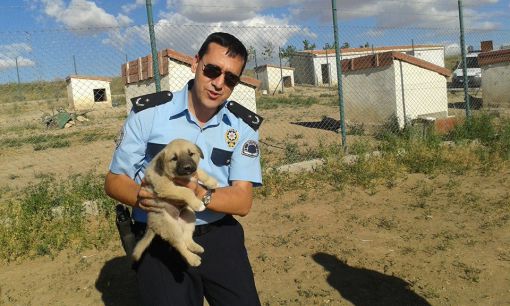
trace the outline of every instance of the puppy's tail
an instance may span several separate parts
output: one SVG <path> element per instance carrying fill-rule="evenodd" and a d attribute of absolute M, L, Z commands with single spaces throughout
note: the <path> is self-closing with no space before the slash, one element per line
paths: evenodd
<path fill-rule="evenodd" d="M 147 248 L 148 247 L 155 236 L 155 232 L 149 228 L 148 227 L 144 235 L 140 241 L 138 242 L 133 251 L 132 258 L 136 261 L 138 261 L 141 257 L 143 253 Z"/>

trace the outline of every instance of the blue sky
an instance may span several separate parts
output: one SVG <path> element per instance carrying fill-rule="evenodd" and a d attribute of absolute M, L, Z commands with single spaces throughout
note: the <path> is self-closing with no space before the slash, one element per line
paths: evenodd
<path fill-rule="evenodd" d="M 150 53 L 149 49 L 145 0 L 2 0 L 0 6 L 0 83 L 16 81 L 16 60 L 22 81 L 45 80 L 64 78 L 75 71 L 81 74 L 117 76 L 122 62 Z M 331 0 L 301 0 L 293 1 L 271 0 L 223 0 L 209 1 L 187 0 L 152 0 L 158 49 L 171 48 L 192 55 L 208 33 L 215 31 L 226 31 L 235 34 L 248 46 L 254 47 L 257 51 L 259 63 L 275 61 L 261 54 L 265 46 L 272 45 L 275 50 L 290 44 L 302 49 L 304 39 L 316 44 L 318 49 L 333 42 Z M 453 0 L 338 0 L 337 5 L 340 30 L 340 43 L 347 42 L 353 47 L 368 43 L 375 46 L 387 46 L 399 44 L 443 44 L 449 54 L 459 52 L 458 15 L 457 1 Z M 464 8 L 467 43 L 478 48 L 480 40 L 493 40 L 496 48 L 502 45 L 510 45 L 510 0 L 464 0 Z"/>

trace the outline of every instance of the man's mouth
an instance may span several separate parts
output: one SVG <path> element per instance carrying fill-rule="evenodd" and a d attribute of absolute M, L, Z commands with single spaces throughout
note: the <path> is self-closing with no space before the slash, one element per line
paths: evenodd
<path fill-rule="evenodd" d="M 209 90 L 208 89 L 208 94 L 209 98 L 213 99 L 213 100 L 217 99 L 220 95 L 219 93 Z"/>

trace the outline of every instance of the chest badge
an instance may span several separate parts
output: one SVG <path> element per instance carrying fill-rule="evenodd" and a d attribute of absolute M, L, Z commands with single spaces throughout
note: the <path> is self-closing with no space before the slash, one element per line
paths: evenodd
<path fill-rule="evenodd" d="M 233 129 L 230 129 L 226 132 L 225 137 L 228 147 L 233 148 L 237 143 L 239 139 L 239 134 L 237 130 Z"/>

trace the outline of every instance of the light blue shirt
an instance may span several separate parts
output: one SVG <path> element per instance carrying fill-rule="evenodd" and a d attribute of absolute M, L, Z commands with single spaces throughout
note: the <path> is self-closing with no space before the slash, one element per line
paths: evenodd
<path fill-rule="evenodd" d="M 143 178 L 145 169 L 154 156 L 167 144 L 175 139 L 186 139 L 198 145 L 204 153 L 204 159 L 200 161 L 198 166 L 217 179 L 221 188 L 230 185 L 235 180 L 252 182 L 256 186 L 260 186 L 262 182 L 259 150 L 258 145 L 258 132 L 254 130 L 239 118 L 228 110 L 225 103 L 220 107 L 218 113 L 214 116 L 201 128 L 188 108 L 188 86 L 192 86 L 191 81 L 182 90 L 174 93 L 173 98 L 170 102 L 137 112 L 131 111 L 123 127 L 122 137 L 114 154 L 110 166 L 110 172 L 117 174 L 124 174 L 132 178 L 139 184 Z M 206 210 L 196 214 L 198 225 L 214 222 L 222 218 L 225 214 Z M 138 208 L 133 208 L 133 217 L 136 221 L 145 222 L 147 217 L 145 212 Z"/>

